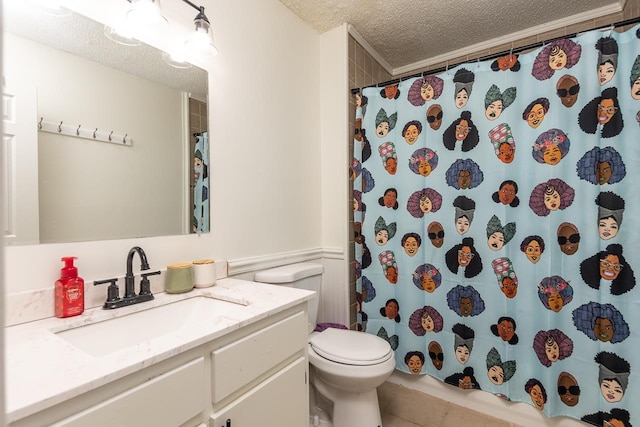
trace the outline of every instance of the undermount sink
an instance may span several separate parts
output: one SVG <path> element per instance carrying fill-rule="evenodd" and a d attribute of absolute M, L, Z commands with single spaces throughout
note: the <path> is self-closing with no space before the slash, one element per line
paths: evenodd
<path fill-rule="evenodd" d="M 205 319 L 212 320 L 212 315 L 219 316 L 242 307 L 244 305 L 203 296 L 196 296 L 190 298 L 103 320 L 59 331 L 53 332 L 60 338 L 91 355 L 96 356 L 102 356 L 136 345 L 176 333 L 183 328 L 188 328 Z"/>

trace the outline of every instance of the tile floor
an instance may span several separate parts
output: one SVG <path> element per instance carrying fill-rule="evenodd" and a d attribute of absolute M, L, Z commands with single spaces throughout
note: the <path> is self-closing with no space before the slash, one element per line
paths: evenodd
<path fill-rule="evenodd" d="M 378 389 L 379 402 L 382 416 L 383 427 L 457 427 L 461 426 L 476 427 L 521 427 L 521 426 L 471 410 L 449 402 L 397 384 L 386 382 Z"/>

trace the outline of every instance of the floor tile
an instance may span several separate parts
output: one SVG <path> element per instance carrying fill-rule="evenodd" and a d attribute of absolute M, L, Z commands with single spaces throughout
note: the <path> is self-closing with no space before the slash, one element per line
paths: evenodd
<path fill-rule="evenodd" d="M 383 427 L 425 427 L 418 424 L 408 421 L 396 416 L 387 413 L 382 415 L 382 419 Z"/>
<path fill-rule="evenodd" d="M 422 427 L 440 427 L 443 420 L 451 404 L 445 401 L 415 390 L 399 385 L 394 384 L 390 386 L 383 387 L 383 392 L 378 394 L 384 394 L 384 400 L 390 401 L 381 409 L 382 413 L 388 413 L 416 424 Z"/>
<path fill-rule="evenodd" d="M 452 405 L 446 415 L 441 426 L 444 427 L 470 426 L 477 427 L 511 427 L 511 423 L 497 418 L 492 417 L 473 411 L 469 410 L 457 405 Z"/>

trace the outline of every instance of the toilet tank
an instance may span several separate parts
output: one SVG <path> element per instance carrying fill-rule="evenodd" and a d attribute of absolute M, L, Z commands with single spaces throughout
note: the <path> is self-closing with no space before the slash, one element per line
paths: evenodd
<path fill-rule="evenodd" d="M 288 286 L 300 289 L 315 291 L 316 295 L 308 302 L 308 320 L 311 330 L 315 328 L 317 320 L 317 315 L 320 296 L 320 290 L 324 269 L 323 265 L 316 263 L 296 263 L 257 272 L 254 277 L 254 281 L 256 282 Z"/>

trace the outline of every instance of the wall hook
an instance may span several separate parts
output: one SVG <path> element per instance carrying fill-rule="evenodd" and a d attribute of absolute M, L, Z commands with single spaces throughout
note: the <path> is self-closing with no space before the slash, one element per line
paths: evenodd
<path fill-rule="evenodd" d="M 80 134 L 80 129 L 81 125 L 79 125 L 76 131 L 76 135 L 79 136 Z"/>
<path fill-rule="evenodd" d="M 94 132 L 93 133 L 93 138 L 96 139 L 96 134 L 98 130 L 98 128 L 95 128 Z"/>
<path fill-rule="evenodd" d="M 42 129 L 42 125 L 43 117 L 41 117 L 40 121 L 38 123 L 38 129 Z"/>
<path fill-rule="evenodd" d="M 113 131 L 111 131 L 108 137 L 109 142 L 113 141 L 112 140 L 112 137 Z"/>
<path fill-rule="evenodd" d="M 58 127 L 58 132 L 60 133 L 62 132 L 62 128 L 61 128 L 63 121 L 61 121 Z"/>

